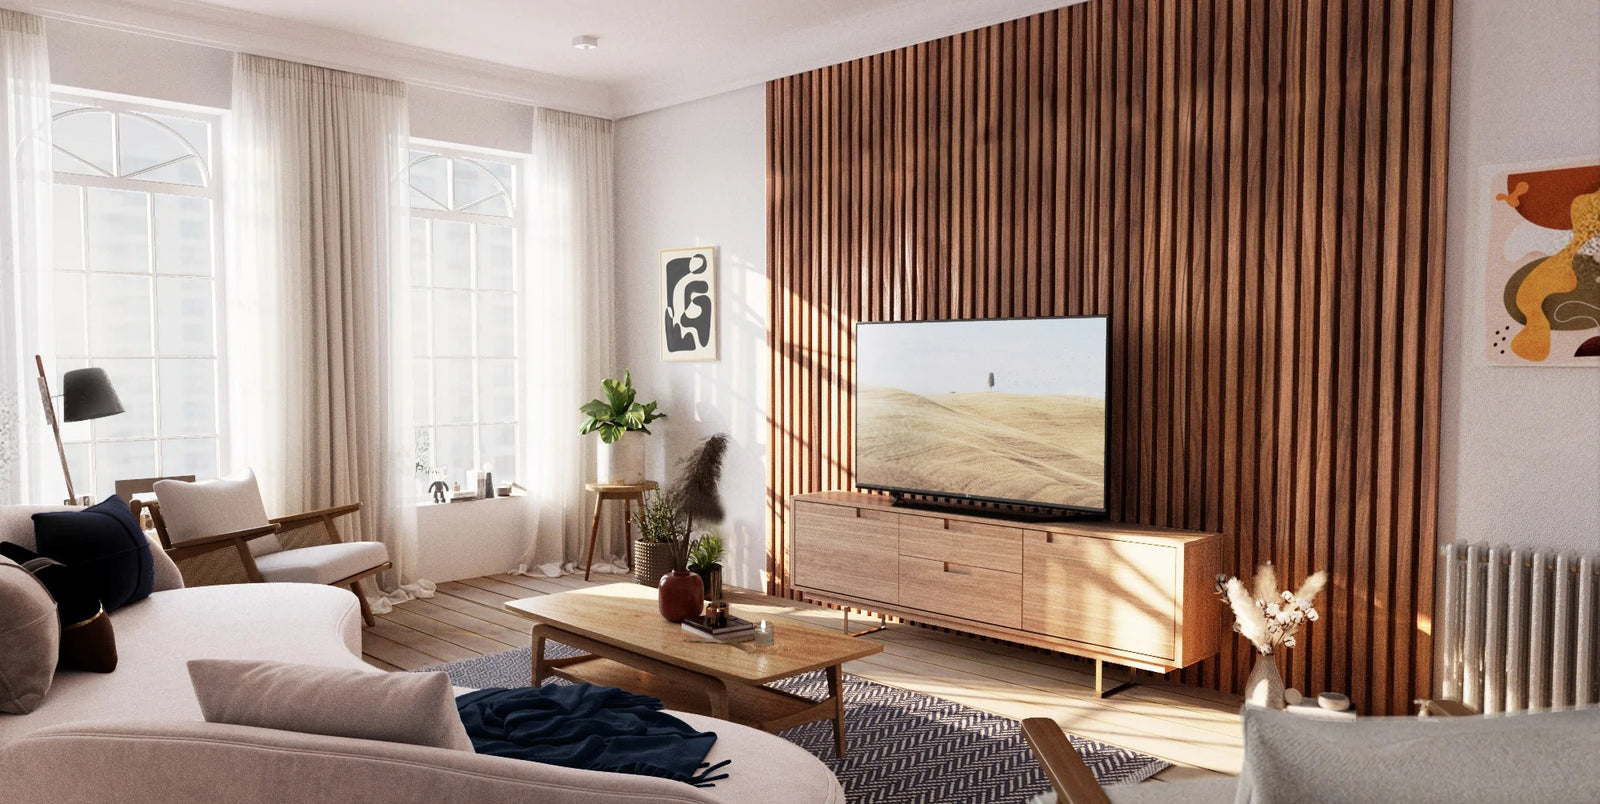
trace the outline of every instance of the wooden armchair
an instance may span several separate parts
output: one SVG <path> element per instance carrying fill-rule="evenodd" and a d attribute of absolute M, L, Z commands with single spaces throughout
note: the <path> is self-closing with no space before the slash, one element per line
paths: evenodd
<path fill-rule="evenodd" d="M 1082 760 L 1059 725 L 1048 718 L 1029 718 L 1022 721 L 1022 732 L 1057 794 L 1058 804 L 1112 804 L 1090 769 Z"/>
<path fill-rule="evenodd" d="M 376 624 L 359 582 L 392 566 L 385 546 L 377 542 L 342 540 L 335 519 L 361 510 L 359 502 L 281 517 L 267 518 L 253 473 L 247 476 L 194 483 L 166 480 L 155 482 L 156 502 L 133 502 L 135 515 L 148 508 L 163 548 L 179 567 L 187 586 L 233 583 L 284 582 L 318 583 L 349 587 L 358 599 L 363 620 L 369 626 Z"/>

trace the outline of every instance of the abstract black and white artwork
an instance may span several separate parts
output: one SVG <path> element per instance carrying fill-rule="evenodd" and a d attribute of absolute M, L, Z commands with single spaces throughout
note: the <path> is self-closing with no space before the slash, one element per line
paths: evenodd
<path fill-rule="evenodd" d="M 692 248 L 662 250 L 660 254 L 662 317 L 662 358 L 668 361 L 714 361 L 718 359 L 717 344 L 717 323 L 718 305 L 715 266 L 716 246 L 701 246 Z"/>

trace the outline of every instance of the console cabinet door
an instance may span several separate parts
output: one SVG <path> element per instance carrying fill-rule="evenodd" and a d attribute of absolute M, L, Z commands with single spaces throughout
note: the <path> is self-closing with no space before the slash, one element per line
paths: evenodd
<path fill-rule="evenodd" d="M 892 603 L 899 603 L 899 583 L 898 516 L 892 512 L 797 501 L 792 504 L 793 524 L 793 583 L 800 588 L 831 592 L 850 597 Z"/>
<path fill-rule="evenodd" d="M 1098 646 L 1129 651 L 1169 660 L 1174 657 L 1176 609 L 1180 605 L 1176 550 L 1171 547 L 1068 534 L 1027 531 L 1024 537 L 1024 629 Z"/>

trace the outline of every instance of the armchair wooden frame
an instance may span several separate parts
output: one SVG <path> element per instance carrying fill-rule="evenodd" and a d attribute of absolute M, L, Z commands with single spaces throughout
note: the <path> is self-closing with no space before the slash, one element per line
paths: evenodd
<path fill-rule="evenodd" d="M 361 503 L 354 503 L 269 519 L 269 525 L 189 540 L 173 547 L 158 502 L 134 500 L 129 506 L 137 520 L 142 510 L 148 509 L 163 549 L 176 562 L 215 551 L 231 549 L 236 551 L 248 580 L 253 583 L 264 582 L 249 546 L 250 541 L 267 535 L 294 531 L 322 524 L 329 544 L 342 542 L 335 520 L 339 517 L 360 511 Z M 360 581 L 390 568 L 393 563 L 386 561 L 379 565 L 330 583 L 335 586 L 347 586 L 357 597 L 364 623 L 370 627 L 376 623 L 367 600 L 360 587 Z"/>
<path fill-rule="evenodd" d="M 1070 741 L 1058 724 L 1048 718 L 1027 718 L 1022 721 L 1020 729 L 1057 794 L 1059 804 L 1110 804 L 1110 800 L 1090 769 L 1072 746 Z"/>

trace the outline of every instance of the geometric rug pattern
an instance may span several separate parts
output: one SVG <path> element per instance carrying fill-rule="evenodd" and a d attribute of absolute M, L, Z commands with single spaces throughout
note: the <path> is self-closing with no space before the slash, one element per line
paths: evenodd
<path fill-rule="evenodd" d="M 898 804 L 930 802 L 1020 802 L 1051 789 L 1014 721 L 947 700 L 887 686 L 847 674 L 843 675 L 849 755 L 841 762 L 835 755 L 831 721 L 816 722 L 787 730 L 779 734 L 817 756 L 835 772 L 852 802 Z M 522 648 L 426 668 L 446 671 L 457 687 L 524 687 L 530 683 L 530 648 Z M 1140 782 L 1170 766 L 1170 762 L 1069 734 L 1070 741 L 1103 786 Z M 826 680 L 820 671 L 776 682 L 772 686 L 813 700 L 826 697 Z M 547 642 L 547 654 L 553 658 L 580 653 L 568 646 Z M 565 683 L 558 678 L 546 683 Z"/>

